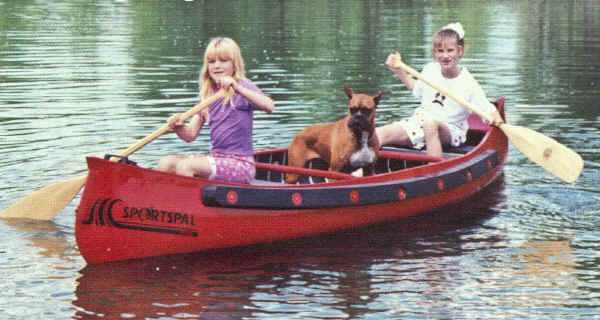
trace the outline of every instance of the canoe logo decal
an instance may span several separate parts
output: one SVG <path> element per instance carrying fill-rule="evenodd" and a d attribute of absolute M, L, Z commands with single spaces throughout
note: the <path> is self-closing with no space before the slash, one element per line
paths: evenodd
<path fill-rule="evenodd" d="M 197 236 L 198 234 L 196 230 L 192 228 L 196 225 L 194 220 L 194 216 L 190 214 L 157 209 L 152 207 L 135 207 L 125 205 L 124 201 L 120 199 L 108 198 L 99 198 L 94 201 L 92 206 L 89 210 L 88 217 L 81 223 L 85 225 L 94 224 L 98 226 L 105 226 L 133 230 L 163 233 L 174 234 L 186 236 Z"/>

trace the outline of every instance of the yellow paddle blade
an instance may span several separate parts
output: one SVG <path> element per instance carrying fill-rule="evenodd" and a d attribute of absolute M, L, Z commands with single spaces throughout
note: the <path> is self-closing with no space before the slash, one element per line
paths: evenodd
<path fill-rule="evenodd" d="M 524 127 L 506 124 L 501 124 L 500 128 L 513 144 L 525 155 L 531 160 L 558 178 L 566 182 L 571 183 L 577 180 L 583 170 L 584 162 L 580 155 L 553 139 L 535 131 Z"/>
<path fill-rule="evenodd" d="M 79 177 L 73 178 L 63 181 L 53 183 L 33 193 L 17 202 L 8 208 L 0 212 L 0 217 L 5 218 L 25 218 L 37 220 L 50 220 L 65 207 L 69 204 L 86 182 L 87 175 Z"/>

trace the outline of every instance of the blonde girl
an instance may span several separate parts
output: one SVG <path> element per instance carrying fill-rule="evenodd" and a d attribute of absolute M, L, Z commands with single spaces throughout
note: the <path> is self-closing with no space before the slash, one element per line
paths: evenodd
<path fill-rule="evenodd" d="M 389 55 L 386 61 L 387 66 L 406 86 L 420 100 L 421 104 L 411 117 L 377 128 L 376 132 L 382 145 L 387 144 L 405 145 L 420 149 L 426 146 L 427 153 L 432 156 L 440 157 L 442 153 L 442 147 L 446 145 L 458 146 L 465 142 L 468 125 L 467 118 L 471 112 L 419 80 L 416 80 L 396 66 L 401 57 L 399 51 Z M 465 51 L 464 29 L 460 23 L 454 23 L 446 26 L 434 35 L 432 50 L 433 61 L 425 65 L 422 75 L 433 82 L 441 85 L 467 101 L 479 107 L 483 111 L 490 114 L 493 120 L 491 124 L 496 125 L 502 122 L 501 116 L 487 98 L 484 92 L 467 68 L 458 64 Z"/>
<path fill-rule="evenodd" d="M 255 173 L 252 142 L 253 116 L 254 108 L 270 113 L 274 110 L 274 101 L 263 93 L 254 83 L 245 76 L 245 67 L 240 48 L 234 40 L 224 37 L 211 39 L 206 49 L 203 64 L 200 74 L 200 100 L 205 99 L 215 94 L 220 88 L 227 92 L 226 97 L 218 100 L 202 112 L 194 116 L 186 123 L 182 119 L 180 114 L 174 114 L 167 119 L 167 123 L 181 139 L 187 142 L 192 142 L 197 138 L 204 124 L 208 123 L 210 127 L 210 135 L 211 147 L 210 155 L 169 155 L 160 160 L 158 166 L 159 170 L 192 177 L 200 177 L 224 181 L 243 183 L 249 183 L 253 178 Z"/>

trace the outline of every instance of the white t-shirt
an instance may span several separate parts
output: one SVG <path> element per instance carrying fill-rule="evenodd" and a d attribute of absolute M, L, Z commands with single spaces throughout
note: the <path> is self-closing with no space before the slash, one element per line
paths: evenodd
<path fill-rule="evenodd" d="M 436 62 L 430 62 L 423 68 L 422 75 L 427 79 L 454 94 L 462 98 L 476 107 L 482 112 L 488 113 L 496 109 L 490 102 L 481 87 L 466 67 L 461 67 L 461 71 L 457 77 L 450 79 L 445 78 L 442 74 L 440 64 Z M 421 100 L 421 105 L 418 109 L 425 114 L 427 118 L 440 121 L 460 127 L 468 128 L 467 119 L 471 112 L 452 99 L 442 94 L 422 81 L 418 80 L 413 89 L 413 95 Z"/>

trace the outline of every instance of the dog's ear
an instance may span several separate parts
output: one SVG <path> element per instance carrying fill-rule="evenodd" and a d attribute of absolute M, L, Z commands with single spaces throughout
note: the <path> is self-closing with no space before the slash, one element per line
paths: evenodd
<path fill-rule="evenodd" d="M 344 86 L 344 90 L 350 99 L 354 95 L 354 91 L 350 88 L 345 85 Z"/>
<path fill-rule="evenodd" d="M 379 102 L 381 98 L 382 95 L 388 93 L 388 91 L 380 91 L 377 95 L 373 97 L 374 101 L 376 105 L 380 103 Z"/>

